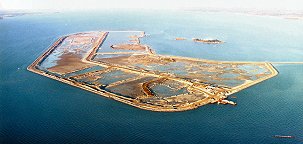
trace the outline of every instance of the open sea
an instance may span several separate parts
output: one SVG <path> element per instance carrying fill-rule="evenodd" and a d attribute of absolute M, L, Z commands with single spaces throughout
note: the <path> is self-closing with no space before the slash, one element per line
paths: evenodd
<path fill-rule="evenodd" d="M 106 10 L 102 11 L 49 13 L 36 14 L 5 18 L 0 21 L 0 144 L 29 143 L 48 143 L 52 144 L 65 143 L 145 143 L 149 144 L 162 143 L 234 143 L 257 144 L 264 143 L 268 144 L 303 143 L 303 65 L 295 64 L 274 64 L 275 68 L 280 72 L 277 76 L 234 94 L 237 98 L 232 100 L 237 102 L 238 106 L 210 104 L 191 111 L 169 113 L 153 112 L 139 109 L 39 75 L 30 72 L 25 69 L 54 42 L 61 36 L 77 32 L 101 30 L 141 30 L 146 32 L 147 36 L 142 39 L 142 43 L 149 44 L 158 54 L 190 57 L 215 60 L 236 61 L 263 61 L 278 62 L 303 61 L 303 20 L 289 20 L 276 17 L 247 15 L 243 14 L 179 11 L 166 11 L 122 10 L 116 11 Z M 211 45 L 191 42 L 191 38 L 213 38 L 225 41 L 224 45 Z M 295 136 L 295 139 L 281 139 L 273 138 L 274 135 L 288 135 Z M 175 37 L 183 37 L 189 39 L 184 41 L 175 41 Z"/>

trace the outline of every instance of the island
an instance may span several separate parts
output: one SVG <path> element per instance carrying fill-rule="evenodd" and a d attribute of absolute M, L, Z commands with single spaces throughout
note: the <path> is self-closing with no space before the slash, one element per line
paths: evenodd
<path fill-rule="evenodd" d="M 224 43 L 224 42 L 217 39 L 203 39 L 193 38 L 193 41 L 196 42 L 200 42 L 208 44 L 217 44 Z"/>
<path fill-rule="evenodd" d="M 0 20 L 1 20 L 5 18 L 20 16 L 32 14 L 42 14 L 39 12 L 30 12 L 18 10 L 7 10 L 1 11 L 0 9 Z"/>
<path fill-rule="evenodd" d="M 93 31 L 91 32 L 83 32 L 67 35 L 60 38 L 47 50 L 26 68 L 30 71 L 88 91 L 141 109 L 162 112 L 172 112 L 190 110 L 208 104 L 216 103 L 221 104 L 230 104 L 234 105 L 237 103 L 227 100 L 229 96 L 246 88 L 273 77 L 279 74 L 270 63 L 264 62 L 218 61 L 185 57 L 158 54 L 147 44 L 142 44 L 139 40 L 145 36 L 144 31 Z"/>
<path fill-rule="evenodd" d="M 179 37 L 175 38 L 175 40 L 185 40 L 187 39 L 182 37 Z"/>

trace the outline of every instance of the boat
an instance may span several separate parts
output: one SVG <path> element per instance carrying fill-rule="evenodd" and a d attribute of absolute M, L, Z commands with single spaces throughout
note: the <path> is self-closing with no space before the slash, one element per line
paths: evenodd
<path fill-rule="evenodd" d="M 278 138 L 296 138 L 294 136 L 280 135 L 276 135 L 273 137 Z"/>

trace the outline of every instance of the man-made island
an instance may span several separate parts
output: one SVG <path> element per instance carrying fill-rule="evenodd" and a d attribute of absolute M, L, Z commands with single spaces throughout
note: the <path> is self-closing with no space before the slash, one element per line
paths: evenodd
<path fill-rule="evenodd" d="M 28 68 L 28 70 L 36 73 L 83 89 L 145 110 L 169 112 L 190 110 L 209 103 L 236 104 L 233 102 L 226 100 L 228 96 L 241 90 L 277 75 L 277 72 L 270 63 L 262 62 L 240 62 L 216 61 L 183 57 L 163 55 L 158 55 L 147 45 L 140 43 L 140 39 L 145 35 L 143 31 L 108 31 L 106 32 L 94 31 L 73 34 L 61 37 L 44 53 L 33 62 Z"/>

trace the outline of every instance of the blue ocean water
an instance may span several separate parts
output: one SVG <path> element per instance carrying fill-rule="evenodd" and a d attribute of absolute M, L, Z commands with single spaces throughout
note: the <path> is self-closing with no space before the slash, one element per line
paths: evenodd
<path fill-rule="evenodd" d="M 238 97 L 232 100 L 237 102 L 238 106 L 220 105 L 207 105 L 190 111 L 171 113 L 162 113 L 143 110 L 103 97 L 27 71 L 26 67 L 40 55 L 60 36 L 83 31 L 106 30 L 144 30 L 148 35 L 141 41 L 151 45 L 156 52 L 160 54 L 184 56 L 198 58 L 218 60 L 265 61 L 303 61 L 303 22 L 299 20 L 287 20 L 282 18 L 244 15 L 228 13 L 219 13 L 172 11 L 161 11 L 155 12 L 139 11 L 102 11 L 51 13 L 19 16 L 0 20 L 0 139 L 0 143 L 249 143 L 302 143 L 303 135 L 303 65 L 274 65 L 279 72 L 278 76 L 234 94 Z M 193 37 L 202 38 L 216 38 L 227 42 L 221 45 L 210 45 L 191 42 Z M 273 138 L 274 135 L 294 135 L 297 139 L 281 139 Z M 175 37 L 184 37 L 190 40 L 182 41 L 175 41 Z"/>

